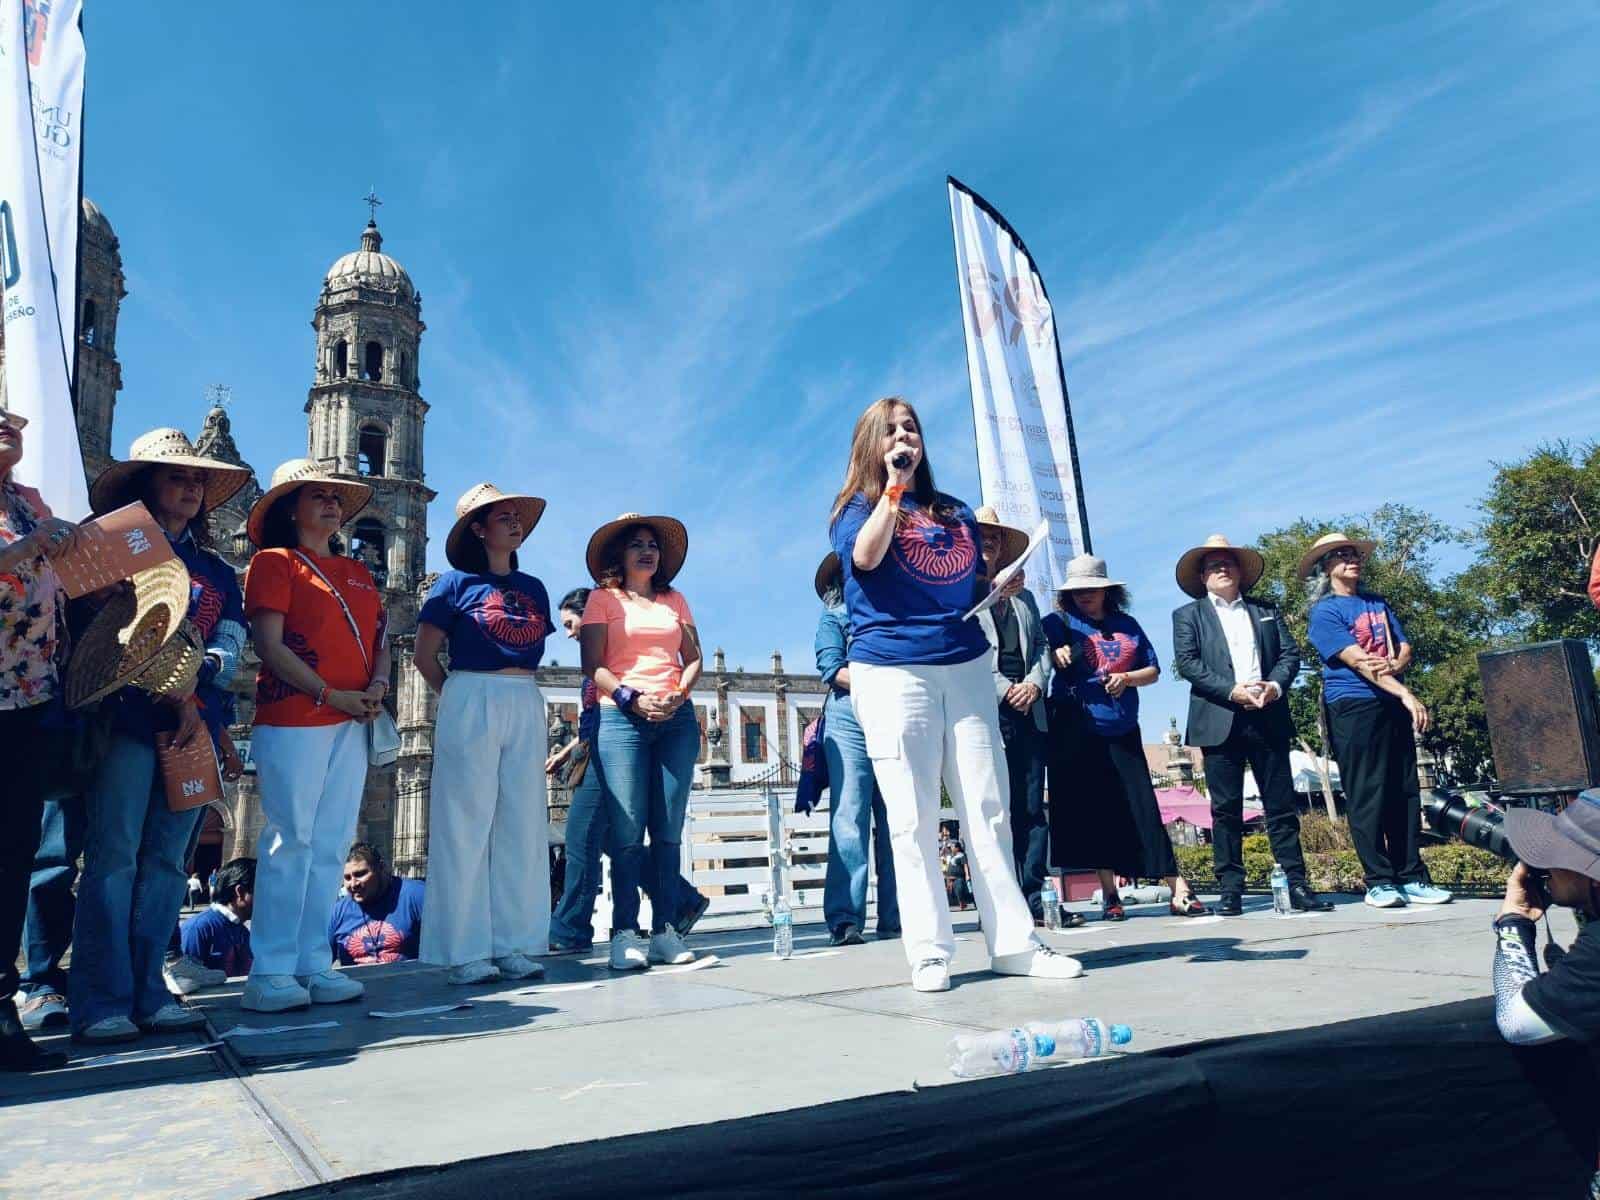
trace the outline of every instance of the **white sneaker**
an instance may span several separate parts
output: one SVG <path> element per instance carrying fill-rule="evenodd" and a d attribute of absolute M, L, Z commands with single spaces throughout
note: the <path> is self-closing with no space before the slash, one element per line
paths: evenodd
<path fill-rule="evenodd" d="M 1083 965 L 1076 959 L 1058 952 L 1042 944 L 1038 944 L 1033 949 L 1013 954 L 993 956 L 991 968 L 995 974 L 1051 979 L 1072 979 L 1083 975 Z"/>
<path fill-rule="evenodd" d="M 164 1005 L 153 1014 L 138 1023 L 144 1031 L 164 1032 L 195 1029 L 204 1025 L 204 1017 L 201 1011 L 187 1008 L 180 1004 L 175 1002 Z"/>
<path fill-rule="evenodd" d="M 102 1019 L 73 1034 L 73 1040 L 83 1042 L 98 1044 L 122 1043 L 137 1040 L 142 1032 L 129 1018 L 122 1016 L 115 1016 Z"/>
<path fill-rule="evenodd" d="M 914 989 L 920 992 L 941 992 L 950 990 L 950 982 L 948 961 L 942 958 L 924 959 L 913 971 L 911 983 Z"/>
<path fill-rule="evenodd" d="M 508 979 L 524 979 L 544 976 L 544 969 L 541 964 L 519 952 L 494 959 L 494 965 L 498 970 L 501 977 Z"/>
<path fill-rule="evenodd" d="M 292 975 L 251 975 L 247 980 L 241 999 L 241 1008 L 250 1011 L 269 1013 L 308 1008 L 312 1002 L 311 994 Z"/>
<path fill-rule="evenodd" d="M 611 970 L 624 971 L 646 969 L 649 965 L 644 940 L 631 930 L 613 931 L 610 942 L 609 966 Z"/>
<path fill-rule="evenodd" d="M 652 963 L 674 965 L 684 964 L 694 961 L 694 955 L 672 925 L 668 925 L 661 933 L 655 934 L 650 938 L 648 950 L 648 961 Z"/>
<path fill-rule="evenodd" d="M 451 967 L 446 976 L 447 983 L 458 985 L 471 985 L 494 981 L 501 978 L 501 971 L 496 965 L 488 960 L 477 960 Z"/>
<path fill-rule="evenodd" d="M 296 980 L 307 990 L 312 1004 L 342 1003 L 355 1000 L 364 995 L 365 989 L 362 983 L 339 972 L 331 967 L 313 975 L 302 977 L 297 976 Z"/>
<path fill-rule="evenodd" d="M 203 988 L 219 986 L 227 981 L 226 972 L 206 967 L 188 955 L 163 964 L 162 973 L 169 990 L 178 995 L 185 996 Z"/>

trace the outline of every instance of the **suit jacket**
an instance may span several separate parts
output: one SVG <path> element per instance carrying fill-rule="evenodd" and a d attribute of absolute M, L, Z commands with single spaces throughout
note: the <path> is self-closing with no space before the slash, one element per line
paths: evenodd
<path fill-rule="evenodd" d="M 1237 682 L 1224 630 L 1209 595 L 1179 608 L 1173 612 L 1173 663 L 1176 673 L 1192 685 L 1185 744 L 1211 748 L 1222 744 L 1230 734 L 1236 714 L 1247 711 L 1228 697 Z M 1276 683 L 1284 696 L 1263 710 L 1270 738 L 1287 745 L 1293 733 L 1287 699 L 1289 689 L 1300 667 L 1300 652 L 1273 605 L 1247 596 L 1244 601 L 1254 626 L 1263 680 Z"/>
<path fill-rule="evenodd" d="M 1035 598 L 1025 587 L 1012 601 L 1018 619 L 1022 655 L 1026 669 L 1022 682 L 1035 684 L 1041 695 L 1029 711 L 1039 731 L 1046 731 L 1047 725 L 1045 696 L 1048 692 L 1051 652 L 1045 637 Z M 995 683 L 997 697 L 1001 702 L 1012 684 L 998 669 L 999 646 L 994 611 L 993 606 L 977 616 L 990 645 L 990 664 Z"/>

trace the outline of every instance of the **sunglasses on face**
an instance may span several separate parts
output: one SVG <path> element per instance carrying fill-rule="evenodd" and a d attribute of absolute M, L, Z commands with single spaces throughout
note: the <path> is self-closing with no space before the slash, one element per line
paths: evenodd
<path fill-rule="evenodd" d="M 1232 572 L 1235 568 L 1234 563 L 1230 560 L 1214 560 L 1202 564 L 1204 573 L 1214 573 L 1225 570 Z"/>
<path fill-rule="evenodd" d="M 1345 548 L 1330 553 L 1329 558 L 1334 561 L 1347 562 L 1361 562 L 1361 556 L 1359 552 L 1353 549 Z"/>

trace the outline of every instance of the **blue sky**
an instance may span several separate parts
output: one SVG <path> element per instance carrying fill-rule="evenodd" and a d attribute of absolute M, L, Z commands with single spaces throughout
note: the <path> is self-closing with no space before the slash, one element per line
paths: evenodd
<path fill-rule="evenodd" d="M 1600 434 L 1600 92 L 1600 13 L 1592 3 L 1312 4 L 659 5 L 323 4 L 152 6 L 89 1 L 85 184 L 120 234 L 129 289 L 118 331 L 124 377 L 113 450 L 154 425 L 199 426 L 208 383 L 232 386 L 237 440 L 260 475 L 305 450 L 303 407 L 313 368 L 312 312 L 325 268 L 358 243 L 369 185 L 379 190 L 385 244 L 423 291 L 422 391 L 429 403 L 430 563 L 439 567 L 454 498 L 483 477 L 551 500 L 523 558 L 556 593 L 582 580 L 582 548 L 591 529 L 623 510 L 668 511 L 687 521 L 692 549 L 681 582 L 708 643 L 754 671 L 780 648 L 790 669 L 809 667 L 817 607 L 810 585 L 854 417 L 873 397 L 898 391 L 919 405 L 940 486 L 977 501 L 976 464 L 943 176 L 954 173 L 993 202 L 1030 243 L 1056 306 L 1095 546 L 1134 590 L 1136 612 L 1167 659 L 1176 555 L 1214 530 L 1241 540 L 1291 521 L 1403 501 L 1467 524 L 1495 459 L 1517 456 L 1543 439 Z M 1147 737 L 1184 710 L 1186 689 L 1165 680 L 1144 695 Z"/>

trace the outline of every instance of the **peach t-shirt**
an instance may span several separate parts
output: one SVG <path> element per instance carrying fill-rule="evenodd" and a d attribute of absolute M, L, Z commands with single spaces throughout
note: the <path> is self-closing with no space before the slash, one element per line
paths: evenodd
<path fill-rule="evenodd" d="M 607 633 L 602 665 L 623 684 L 645 694 L 660 695 L 676 690 L 681 682 L 680 652 L 683 644 L 682 626 L 694 624 L 691 612 L 681 593 L 675 590 L 659 593 L 656 600 L 647 604 L 631 599 L 624 602 L 616 592 L 598 587 L 591 591 L 582 619 L 582 626 L 603 625 Z M 613 704 L 609 697 L 602 697 L 602 703 Z"/>

